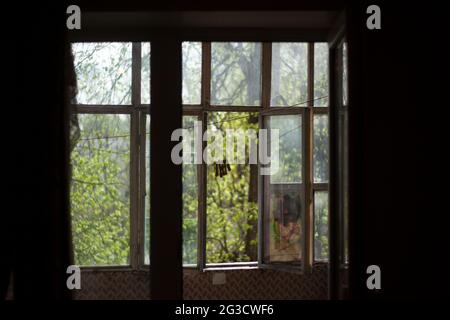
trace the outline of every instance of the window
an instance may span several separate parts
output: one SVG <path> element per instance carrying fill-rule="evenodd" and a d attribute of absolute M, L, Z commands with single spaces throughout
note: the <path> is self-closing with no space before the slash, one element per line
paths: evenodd
<path fill-rule="evenodd" d="M 202 268 L 209 267 L 260 263 L 265 266 L 290 265 L 296 268 L 328 259 L 328 45 L 323 43 L 182 42 L 182 76 L 183 126 L 192 138 L 183 138 L 183 157 L 192 160 L 182 164 L 183 208 L 183 265 Z M 73 141 L 71 199 L 75 263 L 87 266 L 126 266 L 137 267 L 150 264 L 150 148 L 150 67 L 151 43 L 73 43 L 79 93 L 71 108 L 78 116 L 79 137 Z M 248 152 L 259 138 L 245 133 L 258 133 L 258 129 L 269 129 L 268 153 L 278 151 L 279 157 L 270 162 L 271 175 L 263 176 L 258 173 L 264 166 L 252 162 Z M 198 153 L 213 144 L 214 140 L 200 138 L 207 129 L 223 135 L 226 152 L 216 162 L 208 164 L 198 160 L 203 154 Z M 244 150 L 245 157 L 236 163 L 231 162 L 239 149 Z M 235 136 L 228 136 L 229 128 L 243 133 Z M 234 145 L 227 150 L 230 141 Z"/>
<path fill-rule="evenodd" d="M 197 265 L 198 245 L 198 223 L 199 201 L 198 183 L 199 177 L 198 166 L 194 163 L 197 153 L 194 144 L 194 139 L 190 139 L 189 141 L 182 141 L 189 144 L 191 151 L 189 155 L 190 159 L 189 163 L 184 163 L 182 169 L 183 206 L 183 264 L 193 266 Z M 197 116 L 183 116 L 183 126 L 194 138 L 194 131 L 198 130 L 195 123 L 199 120 Z M 186 152 L 189 148 L 182 148 Z"/>
<path fill-rule="evenodd" d="M 272 63 L 271 92 L 271 106 L 304 106 L 308 96 L 307 85 L 308 43 L 272 43 Z"/>
<path fill-rule="evenodd" d="M 72 171 L 71 199 L 75 261 L 82 265 L 125 265 L 129 263 L 130 255 L 130 125 L 130 115 L 116 114 L 80 114 L 78 118 L 80 131 L 80 136 L 77 143 L 72 152 Z"/>
<path fill-rule="evenodd" d="M 150 154 L 145 142 L 149 140 L 149 108 L 145 104 L 150 103 L 150 43 L 110 42 L 109 43 L 73 43 L 72 48 L 78 87 L 78 94 L 71 107 L 73 113 L 78 116 L 71 129 L 79 133 L 71 142 L 71 158 L 72 176 L 70 196 L 75 264 L 85 266 L 136 266 L 148 261 L 149 238 L 149 181 L 148 183 Z"/>
<path fill-rule="evenodd" d="M 315 114 L 313 121 L 313 168 L 314 216 L 314 254 L 315 260 L 328 260 L 328 186 L 329 164 L 328 166 L 329 155 L 328 157 L 329 145 L 328 122 L 328 114 Z"/>
<path fill-rule="evenodd" d="M 268 43 L 266 52 L 271 52 L 271 65 L 265 67 L 266 73 L 270 72 L 270 85 L 271 90 L 270 99 L 261 112 L 265 129 L 278 129 L 278 146 L 273 146 L 273 138 L 269 139 L 269 150 L 275 148 L 278 153 L 279 160 L 270 163 L 270 171 L 274 167 L 274 172 L 268 177 L 263 178 L 262 224 L 264 232 L 261 237 L 263 249 L 262 265 L 302 266 L 306 267 L 314 262 L 328 260 L 328 89 L 328 45 L 324 43 Z"/>
<path fill-rule="evenodd" d="M 261 43 L 227 42 L 212 42 L 211 47 L 211 105 L 257 106 L 260 105 L 261 95 Z"/>
<path fill-rule="evenodd" d="M 77 100 L 79 104 L 96 105 L 127 105 L 131 104 L 131 43 L 78 43 L 73 45 L 74 61 L 76 69 L 78 90 Z"/>
<path fill-rule="evenodd" d="M 278 139 L 279 160 L 270 164 L 271 175 L 265 177 L 264 190 L 267 194 L 264 200 L 264 259 L 265 263 L 278 262 L 288 262 L 299 263 L 303 256 L 304 252 L 305 212 L 303 173 L 303 142 L 302 115 L 279 115 L 267 117 L 267 128 L 271 130 L 276 129 L 280 134 L 276 137 L 269 137 L 269 148 L 272 153 L 274 144 Z"/>
<path fill-rule="evenodd" d="M 236 164 L 230 164 L 229 170 L 226 175 L 220 176 L 217 172 L 217 166 L 213 164 L 207 164 L 207 203 L 206 214 L 207 218 L 206 249 L 206 263 L 224 263 L 257 261 L 257 232 L 258 210 L 257 196 L 255 194 L 257 186 L 256 179 L 252 178 L 257 172 L 250 167 L 257 165 L 248 164 L 248 159 L 244 159 Z M 228 112 L 210 112 L 208 119 L 208 129 L 220 131 L 226 142 L 226 148 L 232 142 L 227 133 L 227 129 L 242 130 L 242 137 L 247 129 L 258 129 L 258 115 L 254 113 Z M 243 139 L 241 146 L 248 149 L 250 143 L 249 139 Z M 230 153 L 223 156 L 227 162 L 231 162 Z M 238 156 L 233 151 L 233 156 Z"/>
<path fill-rule="evenodd" d="M 247 157 L 243 164 L 231 164 L 224 175 L 218 174 L 216 164 L 197 164 L 198 184 L 198 201 L 187 207 L 193 208 L 199 203 L 205 203 L 204 207 L 199 206 L 198 220 L 199 228 L 197 253 L 199 267 L 225 266 L 260 261 L 264 265 L 290 264 L 295 268 L 314 261 L 325 261 L 328 257 L 328 46 L 324 43 L 263 43 L 241 42 L 214 42 L 201 44 L 201 54 L 195 53 L 190 64 L 188 54 L 183 53 L 183 86 L 194 87 L 187 78 L 189 74 L 201 80 L 201 88 L 195 87 L 196 92 L 201 92 L 200 104 L 186 100 L 183 95 L 185 117 L 195 115 L 202 121 L 202 127 L 221 133 L 225 140 L 227 129 L 243 130 L 278 129 L 278 144 L 269 143 L 269 150 L 276 147 L 280 157 L 271 163 L 270 170 L 275 169 L 270 176 L 259 176 L 257 165 L 250 164 Z M 201 74 L 188 71 L 201 60 Z M 248 150 L 250 141 L 246 138 L 237 145 Z M 203 147 L 215 142 L 207 139 Z M 183 49 L 193 46 L 183 42 Z M 262 258 L 258 253 L 258 247 L 262 247 Z M 219 142 L 228 145 L 228 140 Z M 229 160 L 226 154 L 223 162 Z M 270 142 L 277 137 L 269 137 Z M 183 88 L 183 92 L 192 90 Z M 257 223 L 261 214 L 261 223 Z M 186 217 L 184 227 L 186 233 Z M 262 181 L 262 187 L 257 185 Z"/>

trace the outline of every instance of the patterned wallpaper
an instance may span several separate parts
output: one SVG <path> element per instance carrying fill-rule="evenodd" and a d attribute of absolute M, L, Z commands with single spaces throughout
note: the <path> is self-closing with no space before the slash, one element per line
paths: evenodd
<path fill-rule="evenodd" d="M 324 264 L 319 264 L 314 266 L 312 273 L 303 275 L 279 271 L 255 269 L 245 270 L 212 271 L 202 272 L 195 270 L 184 270 L 184 300 L 197 299 L 201 300 L 212 299 L 224 300 L 231 299 L 311 299 L 327 299 L 328 273 L 328 266 Z M 108 300 L 125 299 L 150 299 L 148 271 L 83 271 L 81 279 L 82 289 L 75 291 L 74 299 L 104 299 Z M 212 280 L 214 273 L 225 273 L 226 283 L 219 285 L 213 285 Z"/>

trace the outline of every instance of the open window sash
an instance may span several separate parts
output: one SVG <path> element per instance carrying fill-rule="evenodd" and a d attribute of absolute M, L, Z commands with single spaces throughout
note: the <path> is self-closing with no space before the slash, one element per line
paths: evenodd
<path fill-rule="evenodd" d="M 277 110 L 268 110 L 260 115 L 260 128 L 266 129 L 267 138 L 264 142 L 264 133 L 260 134 L 259 145 L 259 221 L 259 267 L 298 272 L 304 271 L 307 259 L 306 240 L 307 230 L 305 174 L 304 160 L 305 156 L 305 127 L 304 123 L 305 115 L 305 108 L 277 108 Z"/>

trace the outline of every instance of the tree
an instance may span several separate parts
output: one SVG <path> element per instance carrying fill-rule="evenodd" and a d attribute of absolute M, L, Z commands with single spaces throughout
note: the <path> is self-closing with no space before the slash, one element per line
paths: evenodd
<path fill-rule="evenodd" d="M 88 265 L 127 264 L 129 260 L 130 250 L 129 192 L 130 147 L 129 140 L 129 117 L 124 115 L 98 115 L 87 114 L 78 116 L 81 129 L 81 136 L 71 155 L 72 171 L 71 194 L 71 210 L 75 260 L 77 264 Z"/>
<path fill-rule="evenodd" d="M 76 263 L 82 265 L 125 264 L 129 262 L 130 248 L 130 119 L 128 115 L 97 114 L 82 114 L 74 125 L 79 126 L 80 134 L 72 143 L 74 147 L 71 156 L 72 169 L 71 202 L 74 247 Z M 225 177 L 216 177 L 214 166 L 207 166 L 207 262 L 253 261 L 257 260 L 257 227 L 258 207 L 255 195 L 257 171 L 254 166 L 247 164 L 231 164 L 231 170 Z M 131 100 L 131 43 L 84 43 L 74 45 L 75 66 L 78 83 L 78 102 L 89 104 L 129 104 Z M 261 104 L 261 43 L 213 43 L 212 60 L 211 103 L 219 105 L 253 106 Z M 272 82 L 272 104 L 284 106 L 306 101 L 306 45 L 288 45 L 286 50 L 274 44 Z M 195 264 L 197 260 L 198 194 L 198 173 L 196 165 L 184 164 L 183 170 L 183 263 Z M 183 43 L 183 100 L 186 105 L 200 103 L 201 78 L 201 43 Z M 300 123 L 287 118 L 280 125 L 286 133 L 279 147 L 288 150 L 280 161 L 282 168 L 281 175 L 273 178 L 291 181 L 301 165 L 301 148 L 293 137 L 298 133 Z M 209 112 L 208 127 L 224 132 L 227 128 L 258 129 L 257 114 L 237 112 Z M 315 156 L 314 169 L 315 175 L 325 180 L 328 155 L 323 148 L 328 142 L 328 126 L 322 121 L 317 125 L 314 143 Z M 316 238 L 321 254 L 326 253 L 328 243 L 326 231 L 328 209 L 324 203 L 319 214 L 316 213 Z M 142 96 L 143 102 L 149 103 L 149 71 L 150 45 L 143 45 Z M 327 92 L 327 82 L 323 75 L 328 61 L 319 59 L 317 68 L 323 71 L 316 75 L 315 96 Z M 148 252 L 149 238 L 149 181 L 147 181 L 145 247 Z M 184 116 L 182 125 L 186 128 L 191 128 L 196 117 Z M 147 176 L 151 151 L 146 154 Z"/>

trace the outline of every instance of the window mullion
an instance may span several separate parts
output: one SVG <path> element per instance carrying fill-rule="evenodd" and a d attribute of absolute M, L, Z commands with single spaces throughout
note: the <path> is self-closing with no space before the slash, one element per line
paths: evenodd
<path fill-rule="evenodd" d="M 202 160 L 198 167 L 200 173 L 198 187 L 199 185 L 198 200 L 198 255 L 198 266 L 201 271 L 206 268 L 206 234 L 207 230 L 206 228 L 207 218 L 206 214 L 207 204 L 207 164 Z M 201 106 L 203 110 L 200 115 L 202 124 L 201 140 L 202 152 L 206 149 L 206 141 L 203 141 L 203 135 L 207 128 L 207 113 L 204 111 L 209 108 L 211 91 L 210 93 L 211 74 L 211 42 L 202 42 L 202 65 Z"/>
<path fill-rule="evenodd" d="M 139 138 L 138 129 L 139 125 L 138 112 L 135 109 L 131 115 L 131 125 L 130 132 L 131 130 L 130 145 L 130 216 L 130 242 L 131 246 L 130 259 L 130 264 L 134 270 L 138 267 L 139 254 L 138 241 L 138 233 L 139 225 L 138 227 L 139 215 L 139 153 L 138 136 Z"/>
<path fill-rule="evenodd" d="M 306 271 L 311 270 L 313 259 L 313 247 L 314 243 L 313 238 L 313 227 L 314 223 L 313 212 L 313 173 L 312 169 L 313 163 L 313 109 L 314 101 L 313 103 L 314 93 L 314 43 L 308 43 L 307 84 L 307 101 L 307 107 L 305 111 L 305 124 L 304 128 L 305 146 L 304 152 L 305 158 L 304 164 L 305 172 L 305 238 L 305 246 L 304 263 Z"/>
<path fill-rule="evenodd" d="M 268 110 L 270 107 L 271 83 L 271 79 L 272 47 L 272 43 L 268 42 L 264 42 L 262 45 L 263 50 L 262 53 L 262 108 Z"/>
<path fill-rule="evenodd" d="M 138 204 L 138 229 L 137 245 L 138 251 L 138 264 L 139 268 L 145 265 L 145 255 L 146 257 L 145 248 L 145 207 L 146 185 L 147 181 L 146 172 L 146 158 L 145 160 L 147 144 L 146 143 L 146 112 L 138 111 L 139 124 L 137 137 L 138 143 L 138 156 L 139 156 L 137 172 L 138 180 L 138 188 L 137 192 L 138 194 L 137 198 Z"/>
<path fill-rule="evenodd" d="M 132 45 L 132 98 L 132 102 L 133 108 L 139 107 L 141 103 L 141 64 L 142 66 L 141 57 L 141 42 L 133 42 Z"/>
<path fill-rule="evenodd" d="M 140 221 L 140 189 L 139 185 L 140 181 L 139 172 L 140 159 L 139 146 L 140 142 L 139 137 L 140 126 L 139 122 L 139 111 L 135 108 L 140 105 L 141 85 L 141 44 L 138 42 L 132 42 L 132 75 L 131 98 L 133 110 L 131 114 L 130 143 L 130 227 L 130 242 L 131 246 L 130 257 L 130 264 L 133 269 L 137 269 L 141 260 L 140 253 L 140 243 L 139 239 Z"/>

